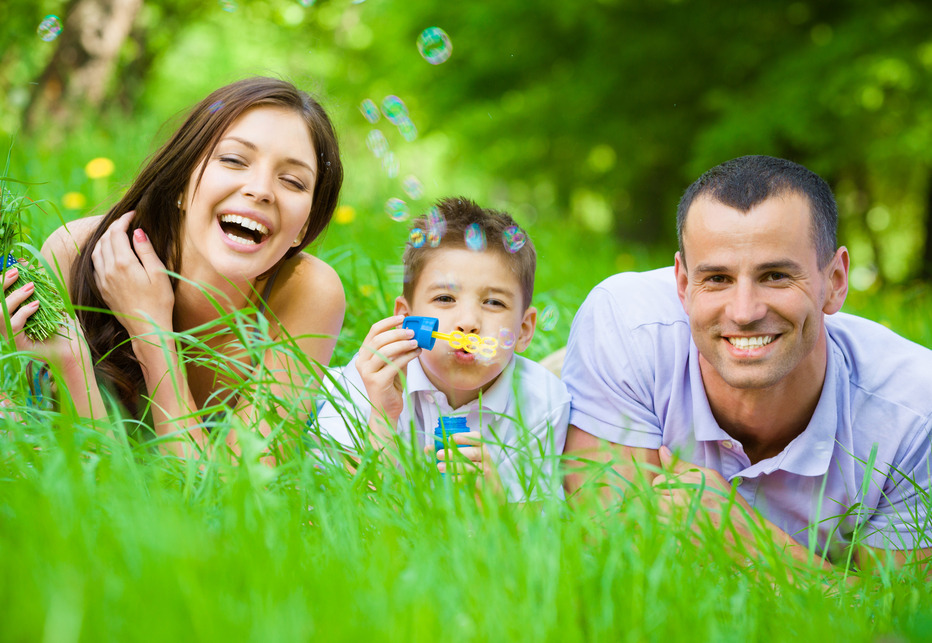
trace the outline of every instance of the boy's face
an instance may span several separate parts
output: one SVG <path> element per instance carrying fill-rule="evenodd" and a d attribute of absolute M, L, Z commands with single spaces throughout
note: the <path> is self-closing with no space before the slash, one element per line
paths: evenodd
<path fill-rule="evenodd" d="M 515 352 L 524 350 L 532 340 L 538 312 L 532 306 L 525 311 L 519 281 L 504 257 L 493 251 L 476 252 L 463 248 L 440 248 L 431 252 L 413 290 L 411 302 L 402 297 L 396 298 L 395 313 L 439 318 L 439 333 L 457 332 L 495 338 L 499 344 L 495 356 L 489 359 L 450 346 L 448 342 L 438 339 L 432 350 L 422 352 L 419 359 L 430 382 L 444 393 L 452 407 L 456 408 L 477 398 L 479 394 L 493 384 Z"/>

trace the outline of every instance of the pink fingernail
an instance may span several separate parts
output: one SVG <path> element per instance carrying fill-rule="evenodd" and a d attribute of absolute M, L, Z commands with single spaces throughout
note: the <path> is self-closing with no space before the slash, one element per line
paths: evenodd
<path fill-rule="evenodd" d="M 134 239 L 137 242 L 144 242 L 148 240 L 146 233 L 140 228 L 136 228 L 133 233 Z"/>
<path fill-rule="evenodd" d="M 7 271 L 6 276 L 12 278 L 18 276 L 18 272 L 17 268 L 13 267 Z"/>

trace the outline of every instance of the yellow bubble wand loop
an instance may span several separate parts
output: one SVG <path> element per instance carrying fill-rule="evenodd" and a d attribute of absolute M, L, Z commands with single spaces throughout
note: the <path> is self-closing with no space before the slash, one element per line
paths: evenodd
<path fill-rule="evenodd" d="M 477 353 L 483 357 L 490 358 L 494 357 L 497 351 L 498 343 L 497 339 L 490 337 L 482 337 L 473 333 L 465 334 L 460 331 L 454 331 L 450 334 L 433 331 L 430 337 L 447 341 L 451 347 L 457 350 L 462 349 L 469 353 Z"/>

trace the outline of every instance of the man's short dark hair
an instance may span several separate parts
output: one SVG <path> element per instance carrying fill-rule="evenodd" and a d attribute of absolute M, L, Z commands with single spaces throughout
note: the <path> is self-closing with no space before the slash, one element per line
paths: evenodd
<path fill-rule="evenodd" d="M 836 203 L 830 187 L 821 177 L 799 164 L 787 160 L 760 155 L 735 158 L 710 169 L 689 186 L 680 200 L 677 210 L 677 233 L 680 253 L 685 262 L 683 235 L 688 210 L 697 198 L 704 197 L 746 213 L 752 208 L 769 198 L 795 192 L 809 201 L 812 220 L 811 230 L 820 268 L 824 268 L 832 258 L 837 247 L 836 233 L 838 216 Z"/>

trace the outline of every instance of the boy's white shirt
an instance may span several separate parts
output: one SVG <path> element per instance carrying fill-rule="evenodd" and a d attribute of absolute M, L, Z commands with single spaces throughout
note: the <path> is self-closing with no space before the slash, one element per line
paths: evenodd
<path fill-rule="evenodd" d="M 453 410 L 442 393 L 428 380 L 418 358 L 408 364 L 404 405 L 396 431 L 403 440 L 410 439 L 412 427 L 419 449 L 434 441 L 434 430 L 440 416 L 466 416 L 469 429 L 479 431 L 496 466 L 509 501 L 523 502 L 552 497 L 562 498 L 563 491 L 558 476 L 557 460 L 562 453 L 569 419 L 570 396 L 562 381 L 542 366 L 515 354 L 491 387 L 478 399 Z M 333 382 L 327 381 L 325 402 L 318 413 L 318 424 L 322 435 L 327 435 L 343 445 L 352 448 L 357 444 L 368 445 L 367 436 L 353 435 L 352 417 L 366 431 L 371 408 L 362 379 L 355 365 L 358 354 L 346 366 L 329 369 L 330 375 L 349 396 L 349 401 Z"/>

